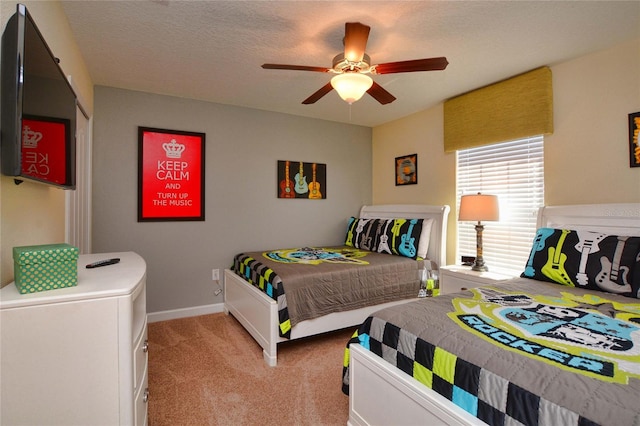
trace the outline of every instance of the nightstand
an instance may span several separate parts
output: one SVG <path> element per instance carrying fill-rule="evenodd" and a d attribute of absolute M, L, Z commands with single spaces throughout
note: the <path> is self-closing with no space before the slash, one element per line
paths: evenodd
<path fill-rule="evenodd" d="M 513 276 L 505 274 L 493 272 L 484 272 L 472 271 L 470 266 L 454 265 L 448 265 L 440 268 L 440 294 L 444 294 L 457 292 L 476 287 L 495 284 L 513 278 Z"/>

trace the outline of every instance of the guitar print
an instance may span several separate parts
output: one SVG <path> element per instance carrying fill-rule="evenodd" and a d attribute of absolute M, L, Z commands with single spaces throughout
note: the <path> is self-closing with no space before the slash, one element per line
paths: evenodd
<path fill-rule="evenodd" d="M 364 228 L 364 226 L 372 219 L 360 219 L 359 218 L 358 223 L 356 230 L 356 233 L 359 234 L 363 232 Z"/>
<path fill-rule="evenodd" d="M 555 248 L 550 246 L 548 253 L 549 253 L 547 261 L 541 270 L 543 274 L 554 281 L 562 283 L 569 286 L 575 286 L 569 277 L 565 269 L 564 265 L 567 259 L 566 254 L 562 253 L 562 247 L 567 235 L 571 232 L 568 230 L 562 230 L 562 233 Z"/>
<path fill-rule="evenodd" d="M 544 249 L 545 245 L 546 239 L 554 233 L 553 229 L 547 228 L 540 228 L 537 233 L 532 248 L 529 259 L 525 268 L 524 275 L 528 277 L 535 277 L 535 270 L 533 267 L 533 261 L 536 253 Z"/>
<path fill-rule="evenodd" d="M 352 216 L 349 220 L 347 235 L 347 240 L 345 244 L 345 245 L 349 246 L 353 246 L 354 225 L 356 221 Z"/>
<path fill-rule="evenodd" d="M 321 199 L 322 195 L 320 191 L 320 185 L 316 180 L 316 163 L 312 163 L 312 181 L 309 185 L 308 183 L 309 197 L 311 199 Z"/>
<path fill-rule="evenodd" d="M 289 176 L 289 166 L 290 162 L 286 160 L 285 165 L 285 179 L 280 182 L 280 187 L 281 191 L 280 194 L 280 198 L 295 198 L 295 195 L 293 191 L 293 187 L 294 185 Z"/>
<path fill-rule="evenodd" d="M 398 254 L 395 249 L 396 245 L 396 237 L 399 236 L 401 226 L 407 221 L 404 219 L 394 219 L 394 224 L 391 230 L 393 235 L 392 240 L 393 253 Z"/>
<path fill-rule="evenodd" d="M 360 218 L 359 220 L 358 218 L 358 224 L 355 230 L 353 237 L 356 242 L 361 242 L 362 240 L 362 234 L 365 226 L 371 219 L 364 219 Z M 359 247 L 359 244 L 356 246 Z"/>
<path fill-rule="evenodd" d="M 575 247 L 581 254 L 578 273 L 576 275 L 577 283 L 582 286 L 588 285 L 588 277 L 586 273 L 586 268 L 588 257 L 590 254 L 598 252 L 600 250 L 599 246 L 599 242 L 603 240 L 606 236 L 606 234 L 598 234 L 593 232 L 577 231 L 579 240 Z"/>
<path fill-rule="evenodd" d="M 600 260 L 601 266 L 601 271 L 597 274 L 595 279 L 598 286 L 599 287 L 606 291 L 614 293 L 625 293 L 631 291 L 631 287 L 628 281 L 629 268 L 625 266 L 620 266 L 620 262 L 624 248 L 625 242 L 629 237 L 620 237 L 619 235 L 615 251 L 614 252 L 613 261 L 609 261 L 606 256 L 601 256 Z M 616 281 L 620 272 L 623 284 L 619 285 Z"/>
<path fill-rule="evenodd" d="M 360 248 L 367 250 L 371 250 L 371 242 L 372 238 L 370 236 L 371 229 L 373 226 L 374 222 L 372 221 L 369 225 L 367 229 L 366 236 L 364 233 L 361 237 L 360 246 Z"/>
<path fill-rule="evenodd" d="M 386 221 L 384 232 L 382 233 L 377 251 L 380 253 L 385 253 L 392 254 L 388 244 L 388 240 L 387 231 L 390 221 Z"/>
<path fill-rule="evenodd" d="M 416 248 L 414 243 L 415 241 L 415 237 L 411 237 L 412 232 L 414 227 L 417 222 L 417 219 L 411 219 L 409 223 L 410 223 L 407 233 L 401 236 L 401 243 L 399 247 L 400 253 L 408 257 L 414 257 L 416 254 Z"/>
<path fill-rule="evenodd" d="M 613 281 L 617 281 L 619 270 L 626 270 L 627 275 L 630 269 L 627 267 L 621 267 L 620 264 L 625 243 L 629 237 L 627 236 L 617 236 L 617 243 L 614 255 L 612 268 L 611 271 L 611 278 Z M 623 277 L 623 282 L 628 283 L 627 279 Z"/>
<path fill-rule="evenodd" d="M 300 194 L 304 194 L 308 192 L 308 185 L 306 181 L 306 176 L 303 175 L 304 171 L 303 170 L 303 162 L 299 162 L 299 172 L 295 175 L 294 179 L 296 183 L 294 188 L 296 193 Z"/>

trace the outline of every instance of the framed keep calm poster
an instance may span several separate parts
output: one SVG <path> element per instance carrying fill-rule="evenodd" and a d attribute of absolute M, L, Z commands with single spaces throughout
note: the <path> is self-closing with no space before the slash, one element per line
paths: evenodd
<path fill-rule="evenodd" d="M 205 134 L 143 127 L 139 127 L 138 136 L 138 221 L 205 221 L 204 203 Z"/>

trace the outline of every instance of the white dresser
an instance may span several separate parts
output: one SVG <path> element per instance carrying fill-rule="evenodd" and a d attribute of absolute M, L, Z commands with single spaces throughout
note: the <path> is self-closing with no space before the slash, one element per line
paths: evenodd
<path fill-rule="evenodd" d="M 147 425 L 147 377 L 146 264 L 143 258 L 132 252 L 100 254 L 81 255 L 78 260 L 78 286 L 24 295 L 19 294 L 13 282 L 0 290 L 0 425 Z M 86 270 L 85 265 L 99 260 L 118 257 L 122 260 L 117 264 Z"/>

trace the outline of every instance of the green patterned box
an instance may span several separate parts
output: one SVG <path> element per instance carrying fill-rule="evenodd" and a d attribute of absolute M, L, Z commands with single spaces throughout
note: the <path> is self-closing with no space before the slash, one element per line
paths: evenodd
<path fill-rule="evenodd" d="M 20 293 L 25 294 L 73 286 L 77 286 L 77 268 L 78 248 L 67 244 L 52 244 L 48 245 L 41 245 L 14 247 L 13 251 L 15 283 Z"/>

